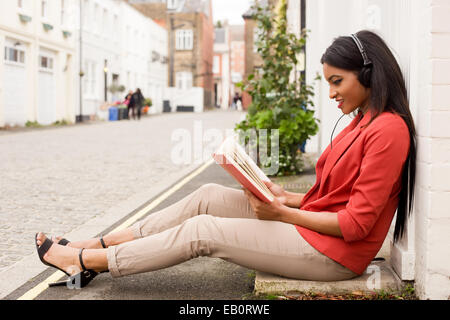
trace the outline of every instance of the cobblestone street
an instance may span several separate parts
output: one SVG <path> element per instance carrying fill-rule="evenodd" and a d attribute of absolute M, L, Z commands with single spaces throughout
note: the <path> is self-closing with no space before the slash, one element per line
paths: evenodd
<path fill-rule="evenodd" d="M 174 130 L 182 128 L 193 132 L 194 121 L 201 120 L 203 132 L 208 129 L 219 129 L 225 136 L 225 130 L 234 128 L 234 124 L 245 115 L 239 112 L 210 111 L 203 113 L 183 113 L 165 114 L 143 118 L 140 122 L 135 121 L 103 122 L 50 129 L 15 132 L 2 132 L 0 140 L 0 272 L 35 251 L 33 240 L 35 232 L 42 231 L 52 235 L 64 235 L 92 218 L 101 216 L 108 209 L 142 191 L 151 188 L 156 183 L 172 177 L 194 163 L 180 165 L 174 164 L 171 159 L 171 151 L 176 142 L 172 142 L 171 137 Z"/>

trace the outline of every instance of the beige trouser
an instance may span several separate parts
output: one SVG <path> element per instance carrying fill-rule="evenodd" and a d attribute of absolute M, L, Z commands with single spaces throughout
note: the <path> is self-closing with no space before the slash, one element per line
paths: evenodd
<path fill-rule="evenodd" d="M 136 240 L 109 247 L 107 253 L 109 271 L 113 277 L 117 277 L 157 270 L 175 265 L 200 256 L 219 258 L 251 269 L 298 279 L 326 281 L 345 280 L 358 275 L 317 251 L 304 240 L 293 225 L 276 221 L 265 221 L 257 219 L 243 191 L 214 184 L 206 184 L 176 203 L 162 210 L 152 214 L 132 226 Z"/>

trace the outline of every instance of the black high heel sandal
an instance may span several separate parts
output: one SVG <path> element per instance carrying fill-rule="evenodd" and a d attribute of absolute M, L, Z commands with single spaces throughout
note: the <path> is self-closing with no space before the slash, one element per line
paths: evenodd
<path fill-rule="evenodd" d="M 83 271 L 75 275 L 71 276 L 70 274 L 58 267 L 45 261 L 44 256 L 48 251 L 54 242 L 47 238 L 41 246 L 38 246 L 37 241 L 38 233 L 35 237 L 35 242 L 39 258 L 40 258 L 41 262 L 48 266 L 55 268 L 65 273 L 69 278 L 68 280 L 52 283 L 49 284 L 49 287 L 63 286 L 67 286 L 69 288 L 83 288 L 89 284 L 98 274 L 96 271 L 86 268 L 83 262 L 82 255 L 84 248 L 80 249 L 79 256 L 79 260 Z"/>

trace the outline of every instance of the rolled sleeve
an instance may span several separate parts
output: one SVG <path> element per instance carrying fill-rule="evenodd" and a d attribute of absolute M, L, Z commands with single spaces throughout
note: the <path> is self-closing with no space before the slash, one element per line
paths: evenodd
<path fill-rule="evenodd" d="M 390 121 L 388 125 L 369 127 L 367 128 L 368 132 L 365 138 L 364 152 L 359 175 L 354 184 L 351 191 L 350 197 L 345 209 L 341 210 L 337 213 L 338 221 L 344 241 L 349 242 L 361 240 L 367 237 L 375 224 L 389 199 L 393 191 L 393 187 L 398 180 L 402 172 L 403 167 L 407 157 L 409 148 L 409 132 L 407 127 L 403 120 L 399 118 L 394 121 Z"/>

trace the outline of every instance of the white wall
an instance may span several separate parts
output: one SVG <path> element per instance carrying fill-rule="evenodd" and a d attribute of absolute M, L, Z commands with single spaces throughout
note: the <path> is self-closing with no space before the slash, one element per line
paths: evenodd
<path fill-rule="evenodd" d="M 73 97 L 75 82 L 72 66 L 70 65 L 75 54 L 75 39 L 73 35 L 65 37 L 62 31 L 73 31 L 70 26 L 70 16 L 66 14 L 65 25 L 61 24 L 61 1 L 48 1 L 48 14 L 44 19 L 41 15 L 41 1 L 24 0 L 26 6 L 23 10 L 18 8 L 17 1 L 1 1 L 0 6 L 0 46 L 2 54 L 0 61 L 0 88 L 5 88 L 5 81 L 11 80 L 5 77 L 5 69 L 3 55 L 5 42 L 7 38 L 19 43 L 21 48 L 25 50 L 26 58 L 25 68 L 26 78 L 24 83 L 19 84 L 21 90 L 16 94 L 25 95 L 25 115 L 22 119 L 13 123 L 5 123 L 5 92 L 0 89 L 0 126 L 9 125 L 23 125 L 28 121 L 36 121 L 38 112 L 39 90 L 38 80 L 39 76 L 38 60 L 39 52 L 46 51 L 54 53 L 54 68 L 53 72 L 56 84 L 55 120 L 71 120 L 70 115 L 74 106 Z M 31 22 L 21 22 L 20 15 L 25 15 L 31 18 Z M 43 23 L 52 25 L 53 29 L 45 31 L 43 27 Z M 66 4 L 68 8 L 72 6 L 75 0 L 67 0 Z"/>
<path fill-rule="evenodd" d="M 307 44 L 307 80 L 309 84 L 317 73 L 323 76 L 320 58 L 335 37 L 354 33 L 362 29 L 372 29 L 384 38 L 396 56 L 404 74 L 409 94 L 410 104 L 418 135 L 418 155 L 414 211 L 405 235 L 399 242 L 391 246 L 391 263 L 400 277 L 405 280 L 415 280 L 418 296 L 423 299 L 448 299 L 450 295 L 450 215 L 447 209 L 450 196 L 450 167 L 449 138 L 450 108 L 448 96 L 450 92 L 450 0 L 400 0 L 396 1 L 384 0 L 309 0 L 307 4 L 307 28 L 311 30 Z M 307 151 L 321 153 L 330 142 L 330 136 L 334 126 L 341 113 L 337 107 L 329 98 L 329 87 L 324 79 L 316 82 L 315 94 L 316 116 L 321 119 L 320 132 L 307 146 Z M 334 137 L 352 120 L 348 116 L 341 119 Z"/>
<path fill-rule="evenodd" d="M 203 112 L 204 108 L 204 92 L 203 88 L 199 87 L 193 87 L 189 89 L 179 89 L 175 87 L 168 87 L 165 92 L 164 100 L 170 101 L 171 111 L 176 113 L 177 106 L 193 106 L 196 113 Z"/>
<path fill-rule="evenodd" d="M 421 21 L 422 27 L 418 29 L 416 45 L 412 51 L 417 53 L 415 66 L 417 78 L 414 89 L 418 92 L 417 103 L 418 150 L 416 200 L 415 205 L 415 249 L 416 253 L 415 270 L 416 291 L 422 299 L 450 299 L 450 214 L 448 207 L 450 196 L 450 132 L 448 128 L 450 121 L 450 19 L 450 0 L 428 0 L 414 3 L 415 21 Z"/>

